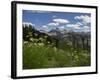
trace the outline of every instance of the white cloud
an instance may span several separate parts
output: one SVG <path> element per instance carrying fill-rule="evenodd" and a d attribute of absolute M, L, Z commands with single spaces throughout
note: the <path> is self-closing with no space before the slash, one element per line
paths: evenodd
<path fill-rule="evenodd" d="M 82 28 L 77 24 L 67 24 L 66 27 L 69 28 L 78 29 Z"/>
<path fill-rule="evenodd" d="M 82 15 L 80 16 L 75 16 L 74 18 L 79 20 L 83 20 L 82 21 L 83 24 L 87 24 L 91 22 L 91 17 L 87 15 Z"/>
<path fill-rule="evenodd" d="M 60 24 L 64 24 L 69 23 L 69 20 L 65 19 L 61 19 L 59 18 L 57 19 L 53 19 L 53 21 Z"/>
<path fill-rule="evenodd" d="M 44 25 L 41 27 L 45 28 L 48 26 Z"/>
<path fill-rule="evenodd" d="M 58 26 L 59 24 L 60 23 L 56 23 L 52 22 L 53 23 L 48 23 L 48 26 Z"/>
<path fill-rule="evenodd" d="M 81 22 L 77 22 L 76 24 L 82 26 L 83 24 Z"/>
<path fill-rule="evenodd" d="M 48 31 L 49 29 L 49 27 L 47 25 L 43 25 L 42 28 L 43 30 Z"/>
<path fill-rule="evenodd" d="M 88 26 L 86 26 L 80 27 L 79 25 L 75 24 L 68 24 L 65 26 L 69 29 L 74 30 L 78 30 L 82 32 L 90 32 L 91 30 L 92 29 Z"/>
<path fill-rule="evenodd" d="M 88 26 L 83 26 L 84 29 L 90 29 L 90 27 Z"/>
<path fill-rule="evenodd" d="M 58 28 L 63 29 L 66 27 L 62 26 Z"/>

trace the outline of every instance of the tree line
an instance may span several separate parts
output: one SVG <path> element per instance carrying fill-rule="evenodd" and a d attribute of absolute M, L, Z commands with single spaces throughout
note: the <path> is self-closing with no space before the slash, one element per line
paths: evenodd
<path fill-rule="evenodd" d="M 54 46 L 58 48 L 60 40 L 61 41 L 62 41 L 66 42 L 66 46 L 71 46 L 72 48 L 79 49 L 79 48 L 84 49 L 90 51 L 90 48 L 91 44 L 90 46 L 91 40 L 90 41 L 91 36 L 90 33 L 78 32 L 71 31 L 67 32 L 66 32 L 62 35 L 61 36 L 57 34 L 56 36 L 51 36 L 45 33 L 43 33 L 35 29 L 34 26 L 30 25 L 29 26 L 25 25 L 24 27 L 23 25 L 23 40 L 26 41 L 32 42 L 35 43 L 44 43 L 45 45 L 49 45 Z M 60 36 L 62 38 L 57 38 Z M 61 34 L 60 30 L 59 33 Z"/>

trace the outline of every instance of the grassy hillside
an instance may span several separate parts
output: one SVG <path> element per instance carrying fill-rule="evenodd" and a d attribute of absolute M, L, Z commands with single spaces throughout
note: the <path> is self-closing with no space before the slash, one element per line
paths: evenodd
<path fill-rule="evenodd" d="M 42 43 L 38 43 L 38 44 L 30 42 L 26 42 L 28 43 L 23 43 L 23 69 L 29 69 L 48 68 L 64 67 L 72 67 L 85 66 L 89 66 L 90 64 L 90 53 L 88 51 L 80 49 L 77 50 L 73 48 L 66 46 L 65 47 L 63 43 L 62 45 L 60 44 L 59 43 L 59 48 L 49 46 L 45 45 Z"/>

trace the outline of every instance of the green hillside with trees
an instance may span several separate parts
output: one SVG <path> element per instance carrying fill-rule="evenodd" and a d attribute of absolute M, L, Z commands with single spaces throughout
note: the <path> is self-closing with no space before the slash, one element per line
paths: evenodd
<path fill-rule="evenodd" d="M 50 31 L 51 32 L 42 32 L 38 30 L 36 30 L 34 26 L 30 25 L 29 26 L 25 25 L 24 27 L 23 25 L 23 69 L 34 69 L 45 68 L 49 68 L 66 67 L 73 67 L 90 66 L 91 64 L 90 60 L 91 62 L 90 46 L 91 46 L 90 43 L 91 42 L 90 39 L 91 38 L 90 33 L 78 32 L 70 31 L 66 31 L 66 30 L 62 32 L 59 30 L 58 29 Z M 53 35 L 53 33 L 56 33 L 56 35 Z"/>

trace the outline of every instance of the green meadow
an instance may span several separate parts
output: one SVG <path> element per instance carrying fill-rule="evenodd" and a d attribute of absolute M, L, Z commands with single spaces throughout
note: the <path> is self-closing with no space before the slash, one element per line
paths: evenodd
<path fill-rule="evenodd" d="M 69 46 L 69 48 L 66 46 L 67 47 L 63 46 L 64 47 L 60 46 L 64 49 L 58 49 L 55 47 L 47 46 L 41 43 L 37 44 L 31 43 L 33 42 L 29 42 L 27 43 L 23 43 L 23 69 L 33 69 L 46 68 L 50 68 L 65 67 L 77 67 L 86 66 L 90 66 L 90 53 L 88 51 L 80 49 L 76 50 L 77 49 L 71 48 Z"/>

